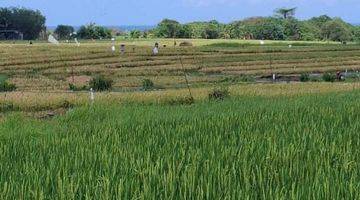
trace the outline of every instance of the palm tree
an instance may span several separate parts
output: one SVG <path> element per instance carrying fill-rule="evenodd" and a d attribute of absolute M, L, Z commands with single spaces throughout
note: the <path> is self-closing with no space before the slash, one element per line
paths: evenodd
<path fill-rule="evenodd" d="M 295 8 L 280 8 L 276 10 L 275 11 L 276 14 L 284 18 L 285 19 L 289 18 L 294 16 L 296 11 L 297 7 L 293 7 Z"/>

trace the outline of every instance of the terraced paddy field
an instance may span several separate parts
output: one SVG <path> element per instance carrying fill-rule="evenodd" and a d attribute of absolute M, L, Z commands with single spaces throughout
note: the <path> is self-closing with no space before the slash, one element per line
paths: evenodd
<path fill-rule="evenodd" d="M 345 45 L 334 43 L 309 42 L 265 41 L 265 45 L 260 45 L 258 41 L 228 40 L 187 40 L 194 45 L 190 47 L 178 47 L 183 40 L 176 40 L 178 45 L 174 47 L 174 41 L 164 39 L 154 40 L 124 40 L 116 42 L 117 52 L 111 52 L 111 41 L 84 41 L 79 48 L 74 44 L 51 45 L 42 42 L 31 45 L 24 43 L 15 44 L 5 43 L 0 43 L 0 76 L 6 77 L 8 81 L 15 84 L 18 89 L 14 92 L 0 94 L 1 110 L 35 110 L 54 109 L 71 105 L 84 105 L 88 100 L 88 95 L 86 91 L 78 92 L 71 92 L 68 84 L 73 84 L 79 87 L 86 86 L 91 78 L 100 74 L 115 81 L 111 93 L 96 94 L 101 99 L 110 97 L 113 101 L 132 100 L 143 102 L 143 99 L 148 99 L 152 102 L 164 101 L 180 94 L 185 94 L 186 83 L 185 74 L 196 99 L 204 99 L 209 89 L 222 85 L 230 85 L 233 94 L 240 95 L 248 95 L 249 91 L 260 94 L 266 87 L 267 93 L 278 94 L 279 88 L 284 93 L 293 93 L 293 86 L 300 93 L 313 93 L 313 91 L 335 91 L 356 89 L 359 84 L 346 82 L 329 84 L 325 83 L 298 84 L 299 76 L 304 73 L 314 74 L 319 76 L 325 72 L 347 71 L 356 73 L 360 68 L 360 45 L 351 44 Z M 155 83 L 155 92 L 141 92 L 143 79 L 149 79 Z M 160 43 L 160 52 L 157 56 L 152 55 L 152 46 L 156 41 Z M 267 87 L 266 83 L 272 83 L 271 78 L 272 74 L 277 74 L 278 82 Z M 119 52 L 120 44 L 126 44 L 126 51 L 124 55 Z"/>
<path fill-rule="evenodd" d="M 13 45 L 1 44 L 0 57 L 0 73 L 10 77 L 10 82 L 15 83 L 19 91 L 63 91 L 68 90 L 68 84 L 72 82 L 82 84 L 92 76 L 101 74 L 114 80 L 116 90 L 133 90 L 141 87 L 141 83 L 144 78 L 150 78 L 158 88 L 174 88 L 183 87 L 185 83 L 183 74 L 185 69 L 191 86 L 205 85 L 232 80 L 241 82 L 241 75 L 249 75 L 255 78 L 261 78 L 270 77 L 274 72 L 280 76 L 298 75 L 302 73 L 313 73 L 334 72 L 339 70 L 357 71 L 360 67 L 360 46 L 354 45 L 295 43 L 290 49 L 286 43 L 273 43 L 263 46 L 247 43 L 212 43 L 191 47 L 179 47 L 173 48 L 168 41 L 164 41 L 168 46 L 160 49 L 160 54 L 156 56 L 151 55 L 151 46 L 140 46 L 135 42 L 129 43 L 123 56 L 118 52 L 114 53 L 110 52 L 110 42 L 94 43 L 86 43 L 78 47 L 71 44 L 65 44 L 58 46 L 52 46 L 45 44 L 23 45 L 25 44 Z M 180 64 L 180 58 L 184 65 L 184 69 Z"/>

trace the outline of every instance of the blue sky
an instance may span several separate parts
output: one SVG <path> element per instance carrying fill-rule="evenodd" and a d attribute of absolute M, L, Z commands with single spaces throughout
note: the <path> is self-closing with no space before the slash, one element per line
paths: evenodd
<path fill-rule="evenodd" d="M 0 0 L 0 7 L 15 6 L 20 6 L 35 9 L 39 9 L 47 18 L 47 25 L 56 25 L 61 24 L 80 25 L 92 22 L 103 25 L 154 25 L 164 18 L 169 18 L 184 22 L 215 19 L 221 22 L 228 22 L 252 16 L 271 16 L 275 8 L 282 7 L 298 7 L 297 16 L 299 18 L 304 19 L 323 14 L 340 17 L 349 22 L 354 23 L 360 23 L 360 0 Z"/>

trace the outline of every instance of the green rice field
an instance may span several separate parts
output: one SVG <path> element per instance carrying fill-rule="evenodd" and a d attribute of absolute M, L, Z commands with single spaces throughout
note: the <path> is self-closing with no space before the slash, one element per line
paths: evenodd
<path fill-rule="evenodd" d="M 360 181 L 359 150 L 360 116 L 359 91 L 290 97 L 245 97 L 231 98 L 222 102 L 209 102 L 205 101 L 189 106 L 180 106 L 127 104 L 111 105 L 97 104 L 72 110 L 65 115 L 44 121 L 24 117 L 18 114 L 9 115 L 0 125 L 0 199 L 7 199 L 359 199 Z"/>

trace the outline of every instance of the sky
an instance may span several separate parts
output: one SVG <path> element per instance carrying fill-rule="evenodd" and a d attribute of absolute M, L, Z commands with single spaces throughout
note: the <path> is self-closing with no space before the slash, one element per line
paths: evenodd
<path fill-rule="evenodd" d="M 12 6 L 19 7 L 23 7 L 40 10 L 46 17 L 48 26 L 55 26 L 59 24 L 66 24 L 76 26 L 86 24 L 93 22 L 102 25 L 155 25 L 163 19 L 166 18 L 174 19 L 182 23 L 194 21 L 206 21 L 214 19 L 224 23 L 242 19 L 254 16 L 271 16 L 276 8 L 283 7 L 298 7 L 296 17 L 302 19 L 306 19 L 324 14 L 334 17 L 340 17 L 350 23 L 360 23 L 360 0 L 0 0 L 0 7 L 7 7 Z"/>

